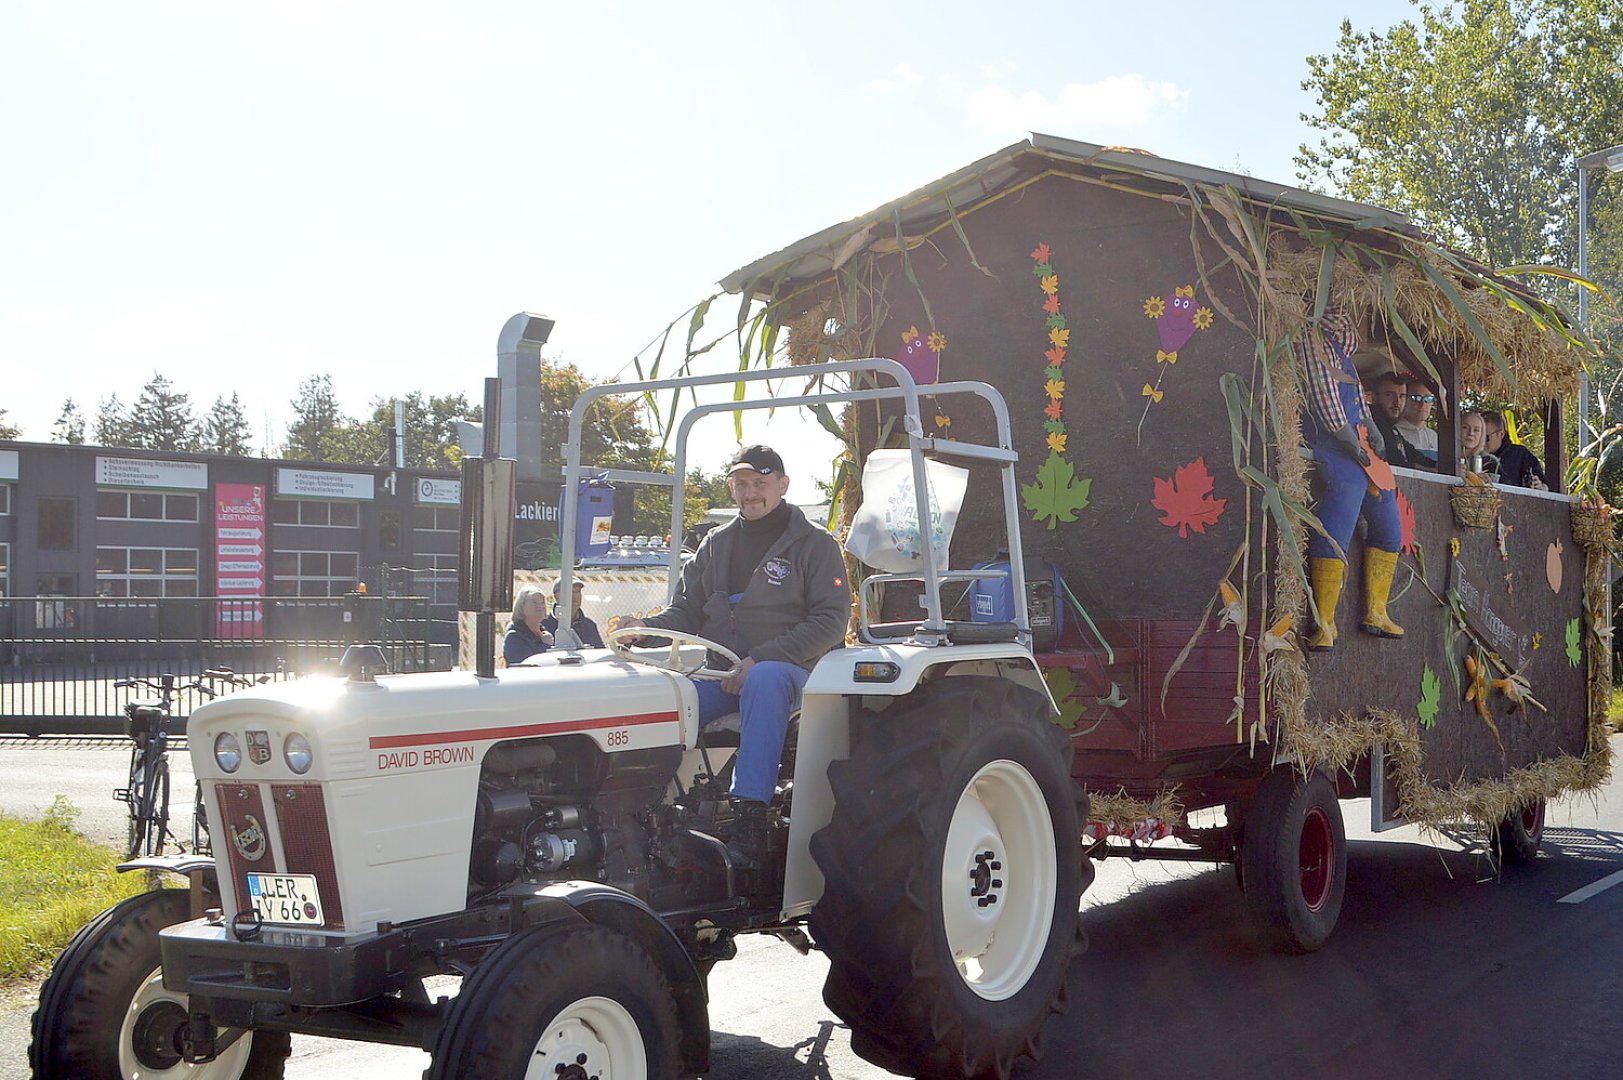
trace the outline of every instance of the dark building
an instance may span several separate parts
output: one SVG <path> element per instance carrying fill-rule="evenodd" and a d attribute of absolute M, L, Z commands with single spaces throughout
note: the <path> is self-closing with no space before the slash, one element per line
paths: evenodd
<path fill-rule="evenodd" d="M 250 639 L 353 636 L 355 613 L 343 604 L 309 602 L 363 592 L 372 597 L 422 597 L 414 618 L 427 621 L 429 640 L 453 641 L 456 615 L 460 476 L 452 471 L 431 471 L 4 440 L 0 445 L 0 597 L 29 599 L 0 605 L 0 634 L 12 638 L 86 637 L 153 640 L 195 638 Z M 223 597 L 220 602 L 141 602 Z"/>

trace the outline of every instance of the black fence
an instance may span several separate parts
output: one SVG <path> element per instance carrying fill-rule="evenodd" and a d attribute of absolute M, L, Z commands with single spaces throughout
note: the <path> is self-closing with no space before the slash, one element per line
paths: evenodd
<path fill-rule="evenodd" d="M 150 696 L 146 691 L 116 688 L 117 680 L 173 674 L 187 679 L 210 667 L 227 667 L 245 676 L 284 678 L 333 672 L 349 644 L 368 642 L 382 647 L 392 672 L 448 669 L 453 665 L 454 626 L 430 619 L 427 598 L 352 594 L 341 597 L 240 597 L 130 598 L 52 596 L 0 598 L 0 734 L 121 734 L 123 705 L 132 697 Z M 200 699 L 193 693 L 175 702 L 175 731 L 184 731 L 184 717 Z"/>

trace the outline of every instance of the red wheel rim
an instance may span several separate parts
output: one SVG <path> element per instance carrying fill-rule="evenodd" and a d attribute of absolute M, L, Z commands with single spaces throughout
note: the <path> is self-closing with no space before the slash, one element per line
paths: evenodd
<path fill-rule="evenodd" d="M 1303 822 L 1299 847 L 1300 884 L 1303 900 L 1309 909 L 1316 912 L 1322 909 L 1329 899 L 1334 881 L 1335 841 L 1329 818 L 1323 809 L 1315 807 L 1309 810 Z"/>

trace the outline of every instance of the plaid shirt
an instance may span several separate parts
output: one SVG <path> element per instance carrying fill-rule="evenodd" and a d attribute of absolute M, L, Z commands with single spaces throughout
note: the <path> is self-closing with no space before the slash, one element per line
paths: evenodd
<path fill-rule="evenodd" d="M 1330 305 L 1325 311 L 1317 331 L 1296 338 L 1295 350 L 1303 366 L 1308 412 L 1323 434 L 1330 434 L 1349 424 L 1362 423 L 1361 389 L 1350 358 L 1357 350 L 1359 341 L 1354 321 L 1345 309 Z M 1351 383 L 1338 378 L 1339 373 L 1351 378 Z"/>

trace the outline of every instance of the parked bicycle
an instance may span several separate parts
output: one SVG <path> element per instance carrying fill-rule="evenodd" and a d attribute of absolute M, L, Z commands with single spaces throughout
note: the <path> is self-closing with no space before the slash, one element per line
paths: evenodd
<path fill-rule="evenodd" d="M 170 737 L 169 726 L 176 696 L 194 691 L 210 699 L 219 693 L 218 685 L 243 686 L 270 680 L 268 675 L 251 679 L 226 668 L 211 668 L 187 682 L 168 672 L 154 679 L 142 677 L 117 680 L 116 688 L 145 688 L 155 691 L 158 697 L 133 699 L 125 705 L 125 733 L 133 742 L 127 787 L 114 791 L 114 798 L 128 804 L 129 818 L 125 857 L 130 859 L 161 854 L 167 842 L 175 838 L 169 828 L 170 776 L 168 757 Z M 195 790 L 191 848 L 194 853 L 207 854 L 210 848 L 200 786 Z"/>

